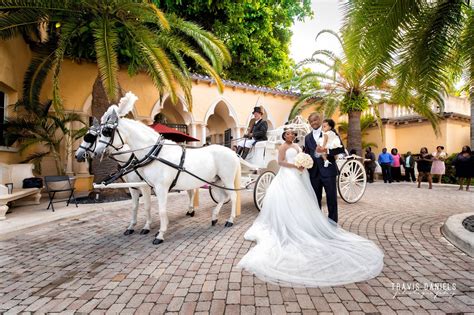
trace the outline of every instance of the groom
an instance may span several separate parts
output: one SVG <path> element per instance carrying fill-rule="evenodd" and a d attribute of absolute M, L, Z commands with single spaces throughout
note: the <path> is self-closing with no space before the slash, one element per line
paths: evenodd
<path fill-rule="evenodd" d="M 336 165 L 334 156 L 344 152 L 344 148 L 339 148 L 332 150 L 328 150 L 328 159 L 331 163 L 328 167 L 324 167 L 324 161 L 320 154 L 327 151 L 321 147 L 317 146 L 317 139 L 322 137 L 322 129 L 321 127 L 322 121 L 320 113 L 312 112 L 308 119 L 313 131 L 305 136 L 305 153 L 309 154 L 312 158 L 314 163 L 312 168 L 307 170 L 309 171 L 311 184 L 317 196 L 319 206 L 321 209 L 322 192 L 323 186 L 326 193 L 328 212 L 329 218 L 336 222 L 338 221 L 337 193 L 336 178 L 338 174 L 338 170 Z"/>

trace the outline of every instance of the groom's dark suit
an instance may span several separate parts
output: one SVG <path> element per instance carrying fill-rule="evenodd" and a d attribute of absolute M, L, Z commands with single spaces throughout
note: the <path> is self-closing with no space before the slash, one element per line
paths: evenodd
<path fill-rule="evenodd" d="M 336 181 L 338 170 L 334 156 L 344 152 L 344 148 L 338 148 L 333 150 L 329 150 L 328 159 L 331 163 L 328 167 L 324 167 L 324 160 L 320 157 L 315 156 L 317 145 L 312 132 L 305 136 L 305 153 L 309 154 L 312 158 L 314 163 L 312 168 L 307 170 L 309 171 L 311 184 L 317 196 L 319 206 L 321 209 L 322 192 L 323 186 L 326 193 L 328 212 L 329 218 L 336 222 L 338 221 L 337 192 Z M 322 138 L 322 131 L 320 135 Z"/>

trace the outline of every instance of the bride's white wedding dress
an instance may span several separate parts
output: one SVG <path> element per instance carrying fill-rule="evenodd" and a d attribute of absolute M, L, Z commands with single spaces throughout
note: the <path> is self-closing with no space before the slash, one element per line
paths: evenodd
<path fill-rule="evenodd" d="M 320 211 L 314 191 L 311 185 L 307 169 L 302 172 L 294 168 L 281 167 L 266 193 L 262 210 L 250 229 L 245 234 L 244 239 L 258 242 L 255 246 L 243 257 L 238 266 L 254 274 L 262 280 L 279 285 L 285 285 L 315 287 L 339 285 L 367 280 L 376 277 L 381 271 L 383 267 L 383 252 L 371 241 L 344 230 L 331 221 Z M 294 159 L 298 152 L 296 148 L 292 147 L 286 150 L 286 161 L 294 164 Z"/>

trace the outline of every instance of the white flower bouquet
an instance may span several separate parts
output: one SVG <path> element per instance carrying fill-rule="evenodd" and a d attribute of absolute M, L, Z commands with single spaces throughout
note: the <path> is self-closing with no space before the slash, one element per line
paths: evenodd
<path fill-rule="evenodd" d="M 309 155 L 305 153 L 301 152 L 297 154 L 295 158 L 295 166 L 299 167 L 303 167 L 307 169 L 313 167 L 313 160 L 310 155 Z"/>

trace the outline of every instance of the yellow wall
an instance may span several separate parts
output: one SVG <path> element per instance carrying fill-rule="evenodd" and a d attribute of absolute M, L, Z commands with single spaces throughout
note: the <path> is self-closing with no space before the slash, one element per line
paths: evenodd
<path fill-rule="evenodd" d="M 18 99 L 19 95 L 21 92 L 24 75 L 31 59 L 31 54 L 26 44 L 19 38 L 9 40 L 7 41 L 0 41 L 0 88 L 7 96 L 8 104 L 14 104 Z M 9 163 L 18 163 L 21 159 L 18 154 L 18 153 L 0 149 L 0 162 Z M 13 114 L 10 106 L 7 110 L 7 117 L 11 117 Z"/>
<path fill-rule="evenodd" d="M 460 152 L 463 146 L 470 144 L 470 127 L 469 122 L 465 122 L 452 119 L 448 119 L 448 126 L 445 134 L 447 139 L 445 149 L 448 154 L 456 153 Z"/>
<path fill-rule="evenodd" d="M 421 147 L 427 147 L 429 152 L 434 152 L 437 146 L 441 145 L 445 147 L 445 151 L 449 154 L 459 152 L 463 146 L 469 144 L 469 123 L 449 118 L 441 121 L 439 126 L 441 134 L 436 136 L 429 122 L 413 122 L 408 124 L 400 125 L 385 124 L 383 127 L 384 139 L 381 135 L 379 128 L 372 128 L 368 131 L 368 135 L 363 137 L 364 141 L 376 143 L 379 147 L 372 150 L 379 153 L 384 146 L 389 150 L 396 147 L 400 153 L 405 153 L 410 150 L 413 153 L 419 153 Z"/>

